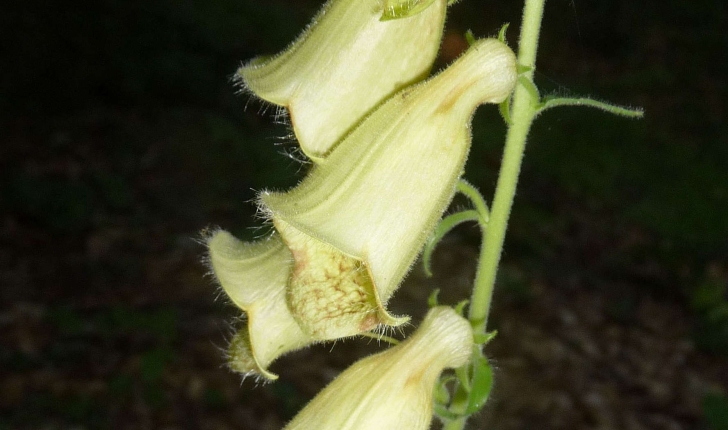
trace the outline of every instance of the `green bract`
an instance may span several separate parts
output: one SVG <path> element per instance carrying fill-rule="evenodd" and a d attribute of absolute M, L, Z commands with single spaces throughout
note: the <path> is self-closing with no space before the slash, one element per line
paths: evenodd
<path fill-rule="evenodd" d="M 287 290 L 288 306 L 304 332 L 316 339 L 324 340 L 353 335 L 374 328 L 379 324 L 396 325 L 407 320 L 390 316 L 383 308 L 400 283 L 453 196 L 467 156 L 470 144 L 470 120 L 476 107 L 484 102 L 499 103 L 509 95 L 516 81 L 516 65 L 514 53 L 504 44 L 494 39 L 478 41 L 459 59 L 440 74 L 424 82 L 401 91 L 379 107 L 355 129 L 294 189 L 286 193 L 264 192 L 260 195 L 261 207 L 267 212 L 293 256 L 294 263 Z"/>
<path fill-rule="evenodd" d="M 432 4 L 436 0 L 384 0 L 384 11 L 380 19 L 384 21 L 394 19 L 399 19 L 405 17 L 414 15 L 424 10 Z"/>
<path fill-rule="evenodd" d="M 443 369 L 457 367 L 467 363 L 473 347 L 471 324 L 449 307 L 437 307 L 431 309 L 416 332 L 402 343 L 383 352 L 358 361 L 340 375 L 311 401 L 288 425 L 284 430 L 351 430 L 358 429 L 395 430 L 423 430 L 429 428 L 432 416 L 434 384 Z"/>
<path fill-rule="evenodd" d="M 330 0 L 304 33 L 283 52 L 269 59 L 255 59 L 239 69 L 236 75 L 246 90 L 267 101 L 288 108 L 293 129 L 304 153 L 315 161 L 320 161 L 339 140 L 374 107 L 396 91 L 427 76 L 438 51 L 446 12 L 446 0 L 435 0 L 417 12 L 389 21 L 380 21 L 385 11 L 381 0 Z"/>

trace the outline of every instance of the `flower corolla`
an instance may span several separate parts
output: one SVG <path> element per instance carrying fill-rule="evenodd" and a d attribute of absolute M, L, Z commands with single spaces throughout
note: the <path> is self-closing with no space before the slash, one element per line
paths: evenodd
<path fill-rule="evenodd" d="M 466 320 L 449 307 L 436 307 L 431 309 L 418 329 L 403 342 L 385 351 L 360 360 L 348 368 L 323 390 L 286 426 L 284 430 L 362 430 L 366 429 L 389 430 L 424 430 L 429 428 L 432 419 L 433 393 L 437 378 L 445 368 L 456 368 L 467 363 L 472 353 L 473 343 L 472 329 Z"/>
<path fill-rule="evenodd" d="M 509 95 L 516 81 L 515 55 L 506 45 L 494 38 L 475 42 L 464 55 L 441 73 L 428 80 L 399 92 L 375 110 L 321 161 L 298 186 L 286 193 L 263 192 L 260 197 L 261 207 L 269 216 L 292 254 L 293 266 L 286 293 L 289 309 L 304 332 L 318 340 L 336 339 L 374 329 L 380 324 L 394 326 L 404 323 L 408 318 L 391 316 L 384 307 L 401 282 L 451 200 L 464 167 L 470 144 L 470 120 L 477 106 L 486 102 L 499 103 Z"/>
<path fill-rule="evenodd" d="M 287 108 L 295 135 L 304 153 L 315 161 L 320 161 L 337 142 L 372 109 L 396 91 L 427 76 L 438 52 L 446 13 L 446 0 L 434 0 L 401 18 L 383 21 L 382 15 L 393 6 L 383 4 L 381 0 L 331 0 L 323 8 L 304 33 L 284 51 L 275 56 L 255 59 L 239 69 L 235 76 L 244 89 L 266 101 Z M 403 0 L 390 0 L 386 3 L 399 3 Z"/>

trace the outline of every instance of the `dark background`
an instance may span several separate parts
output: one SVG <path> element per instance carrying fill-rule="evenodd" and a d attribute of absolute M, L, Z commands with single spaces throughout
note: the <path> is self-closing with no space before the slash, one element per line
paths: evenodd
<path fill-rule="evenodd" d="M 284 155 L 296 146 L 260 104 L 236 93 L 229 78 L 242 60 L 279 51 L 298 34 L 321 4 L 312 0 L 113 0 L 60 2 L 11 0 L 0 15 L 0 412 L 0 428 L 143 428 L 278 429 L 335 374 L 378 345 L 355 339 L 291 354 L 273 365 L 281 381 L 261 386 L 225 370 L 223 349 L 235 325 L 236 310 L 225 303 L 200 262 L 204 249 L 196 240 L 204 226 L 221 226 L 246 239 L 260 233 L 251 201 L 257 189 L 291 187 L 307 169 Z M 509 429 L 728 429 L 728 151 L 726 113 L 728 10 L 723 1 L 550 0 L 546 6 L 536 78 L 543 94 L 582 95 L 646 109 L 644 120 L 627 120 L 584 108 L 560 108 L 538 118 L 529 142 L 501 270 L 492 324 L 500 334 L 488 349 L 498 373 L 493 398 L 472 428 Z M 418 266 L 390 305 L 393 311 L 421 318 L 429 291 L 441 287 L 444 302 L 455 303 L 467 297 L 479 239 L 475 227 L 463 227 L 446 240 L 436 252 L 435 279 L 425 279 Z M 464 46 L 463 32 L 471 28 L 476 36 L 495 35 L 503 22 L 512 22 L 507 39 L 516 46 L 521 2 L 464 0 L 451 7 L 438 70 L 454 58 Z M 494 107 L 483 107 L 473 119 L 473 147 L 465 175 L 490 198 L 497 173 L 505 128 Z"/>

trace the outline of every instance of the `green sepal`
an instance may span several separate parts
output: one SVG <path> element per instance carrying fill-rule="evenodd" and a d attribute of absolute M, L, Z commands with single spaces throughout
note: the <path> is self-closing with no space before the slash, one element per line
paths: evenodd
<path fill-rule="evenodd" d="M 450 400 L 450 393 L 447 387 L 448 383 L 453 381 L 457 378 L 451 375 L 445 377 L 441 377 L 435 387 L 434 396 L 434 400 L 435 404 L 445 405 L 449 404 Z"/>
<path fill-rule="evenodd" d="M 438 297 L 440 290 L 441 289 L 434 289 L 428 298 L 428 307 L 432 308 L 435 307 L 439 305 L 438 301 Z"/>
<path fill-rule="evenodd" d="M 510 126 L 512 123 L 510 116 L 510 112 L 511 98 L 513 97 L 507 97 L 503 102 L 498 105 L 499 107 L 499 112 L 504 120 L 505 123 Z"/>
<path fill-rule="evenodd" d="M 394 5 L 390 5 L 390 2 L 385 2 L 384 11 L 379 21 L 386 21 L 405 18 L 415 15 L 421 12 L 431 5 L 436 0 L 404 0 L 406 1 L 401 1 Z"/>
<path fill-rule="evenodd" d="M 461 178 L 457 185 L 457 190 L 470 199 L 481 218 L 479 222 L 483 228 L 487 225 L 490 216 L 488 207 L 482 195 L 472 184 Z"/>
<path fill-rule="evenodd" d="M 466 300 L 463 300 L 456 305 L 454 309 L 459 315 L 464 316 L 464 308 L 469 304 L 469 300 L 465 299 Z"/>
<path fill-rule="evenodd" d="M 440 404 L 434 403 L 434 411 L 436 415 L 442 419 L 447 420 L 455 420 L 461 418 L 461 416 L 457 414 L 450 411 L 446 406 Z"/>
<path fill-rule="evenodd" d="M 450 405 L 460 405 L 468 403 L 469 393 L 469 387 L 466 391 L 464 386 L 458 386 L 453 395 L 453 399 Z M 459 413 L 458 416 L 459 418 L 467 415 L 463 413 Z M 464 366 L 462 367 L 466 368 L 469 366 Z"/>
<path fill-rule="evenodd" d="M 465 393 L 469 393 L 471 389 L 470 380 L 470 376 L 468 370 L 469 366 L 465 365 L 455 369 L 455 373 L 460 384 L 459 391 L 464 391 Z"/>
<path fill-rule="evenodd" d="M 489 209 L 484 199 L 478 190 L 464 179 L 460 179 L 457 185 L 457 191 L 461 193 L 470 199 L 474 205 L 475 209 L 466 210 L 449 215 L 444 218 L 440 221 L 428 240 L 423 251 L 423 264 L 426 276 L 432 277 L 431 263 L 431 259 L 434 249 L 446 234 L 459 224 L 470 221 L 477 221 L 483 230 L 487 224 L 489 219 Z"/>
<path fill-rule="evenodd" d="M 491 331 L 493 332 L 483 333 L 474 333 L 474 343 L 478 345 L 484 345 L 488 343 L 497 336 L 497 331 Z"/>
<path fill-rule="evenodd" d="M 525 73 L 529 72 L 533 70 L 533 67 L 519 64 L 517 64 L 517 71 L 518 75 L 521 75 Z"/>
<path fill-rule="evenodd" d="M 476 39 L 472 31 L 473 30 L 467 30 L 464 36 L 468 44 L 468 46 L 472 46 L 476 41 Z"/>
<path fill-rule="evenodd" d="M 505 43 L 506 43 L 505 36 L 506 36 L 506 32 L 510 24 L 511 23 L 505 23 L 501 28 L 498 34 L 498 35 L 497 39 L 502 42 Z"/>
<path fill-rule="evenodd" d="M 537 106 L 540 104 L 540 95 L 538 90 L 532 80 L 526 77 L 521 75 L 518 79 L 519 84 L 523 85 L 531 97 L 532 99 L 532 103 Z"/>
<path fill-rule="evenodd" d="M 488 399 L 492 389 L 493 383 L 493 371 L 488 361 L 480 355 L 472 365 L 473 373 L 470 392 L 468 398 L 468 405 L 464 414 L 469 415 L 474 413 L 481 409 Z"/>

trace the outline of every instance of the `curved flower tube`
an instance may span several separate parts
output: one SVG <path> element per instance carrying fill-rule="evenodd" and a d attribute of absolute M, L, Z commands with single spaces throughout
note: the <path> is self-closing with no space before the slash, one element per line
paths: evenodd
<path fill-rule="evenodd" d="M 432 418 L 433 390 L 437 379 L 443 369 L 459 367 L 468 362 L 473 347 L 472 332 L 469 322 L 448 307 L 436 307 L 431 309 L 416 332 L 403 342 L 381 353 L 359 360 L 340 375 L 319 394 L 286 426 L 284 430 L 366 430 L 370 429 L 385 430 L 423 430 L 428 429 Z"/>
<path fill-rule="evenodd" d="M 277 234 L 259 242 L 247 243 L 240 241 L 227 232 L 220 230 L 215 232 L 207 239 L 208 253 L 208 260 L 213 273 L 227 295 L 247 315 L 247 327 L 239 332 L 233 339 L 229 348 L 230 365 L 232 369 L 246 375 L 260 375 L 270 380 L 277 379 L 276 375 L 267 370 L 268 365 L 279 356 L 292 350 L 298 349 L 313 342 L 310 336 L 304 334 L 292 316 L 286 304 L 285 291 L 293 262 L 291 254 Z"/>
<path fill-rule="evenodd" d="M 374 107 L 396 91 L 427 76 L 437 54 L 443 29 L 446 10 L 446 0 L 438 0 L 402 18 L 389 21 L 381 21 L 385 6 L 381 0 L 330 0 L 303 34 L 283 52 L 271 58 L 255 59 L 239 69 L 236 76 L 244 89 L 269 102 L 288 108 L 294 131 L 304 153 L 315 161 L 320 161 L 339 140 Z"/>
<path fill-rule="evenodd" d="M 429 80 L 401 91 L 378 108 L 355 129 L 296 187 L 287 193 L 263 192 L 260 196 L 261 208 L 267 212 L 293 255 L 294 265 L 287 293 L 289 308 L 304 332 L 318 339 L 331 339 L 371 329 L 379 324 L 398 325 L 407 318 L 393 318 L 383 308 L 399 285 L 452 198 L 470 147 L 470 120 L 478 104 L 502 102 L 513 89 L 517 77 L 515 55 L 505 44 L 492 38 L 475 42 L 463 56 L 441 73 Z"/>

